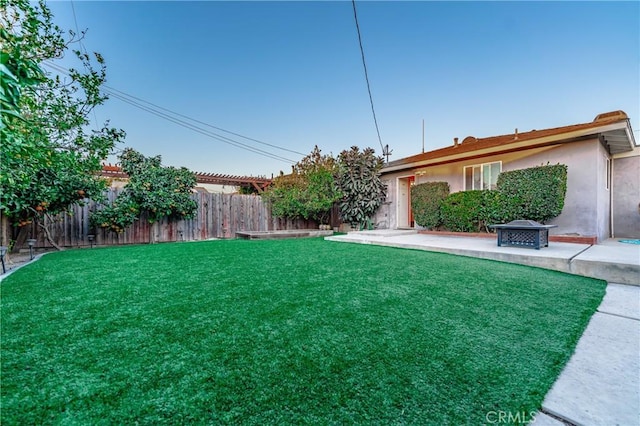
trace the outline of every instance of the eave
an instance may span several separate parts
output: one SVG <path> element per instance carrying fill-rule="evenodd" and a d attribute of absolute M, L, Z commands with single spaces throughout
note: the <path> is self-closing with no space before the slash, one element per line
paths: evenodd
<path fill-rule="evenodd" d="M 630 151 L 637 147 L 629 121 L 625 119 L 604 123 L 597 122 L 574 126 L 579 128 L 553 134 L 519 140 L 516 132 L 511 140 L 505 141 L 505 137 L 495 137 L 495 143 L 489 142 L 489 145 L 475 149 L 474 145 L 460 144 L 397 160 L 382 168 L 381 173 L 384 174 L 422 167 L 439 165 L 466 160 L 476 159 L 537 148 L 563 144 L 598 138 L 608 149 L 612 155 Z"/>

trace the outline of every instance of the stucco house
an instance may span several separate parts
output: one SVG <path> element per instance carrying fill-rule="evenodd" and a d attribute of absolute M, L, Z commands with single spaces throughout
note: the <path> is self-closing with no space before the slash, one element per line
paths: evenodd
<path fill-rule="evenodd" d="M 484 138 L 469 136 L 460 141 L 455 137 L 453 145 L 386 163 L 382 171 L 382 179 L 387 185 L 387 200 L 376 214 L 375 221 L 378 228 L 394 229 L 414 227 L 410 205 L 410 189 L 411 185 L 432 181 L 447 181 L 452 192 L 475 189 L 494 189 L 500 172 L 551 164 L 564 164 L 568 166 L 567 192 L 563 212 L 549 223 L 558 226 L 550 234 L 594 237 L 599 241 L 613 237 L 640 238 L 640 149 L 636 143 L 628 117 L 622 110 L 599 114 L 592 122 L 540 130 L 534 130 Z"/>

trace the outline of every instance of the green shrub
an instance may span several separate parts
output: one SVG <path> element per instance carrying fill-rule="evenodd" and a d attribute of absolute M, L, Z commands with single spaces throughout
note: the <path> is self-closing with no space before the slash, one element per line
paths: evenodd
<path fill-rule="evenodd" d="M 496 190 L 472 191 L 464 191 L 451 194 L 441 201 L 439 216 L 445 228 L 452 231 L 469 232 L 476 232 L 484 229 L 489 231 L 488 226 L 492 224 L 506 223 L 518 219 L 537 221 L 543 223 L 558 216 L 563 209 L 567 183 L 567 166 L 558 164 L 541 166 L 525 169 L 503 172 L 499 175 Z M 422 221 L 430 220 L 429 224 L 434 223 L 435 214 L 433 204 L 427 204 L 427 209 L 414 205 L 414 193 L 412 188 L 412 206 L 416 222 L 423 227 Z M 418 195 L 418 204 L 426 197 Z M 423 211 L 427 213 L 426 217 L 419 216 Z"/>
<path fill-rule="evenodd" d="M 487 226 L 494 224 L 506 223 L 512 220 L 515 220 L 515 217 L 509 215 L 509 208 L 508 210 L 509 199 L 501 192 L 497 190 L 484 190 L 482 200 L 480 207 L 479 222 L 478 227 L 480 228 L 484 227 L 487 232 L 493 232 Z"/>
<path fill-rule="evenodd" d="M 563 209 L 567 185 L 567 165 L 556 164 L 558 165 L 547 165 L 501 173 L 498 178 L 497 189 L 505 200 L 503 217 L 514 219 L 524 219 L 533 220 L 543 223 L 559 215 Z"/>
<path fill-rule="evenodd" d="M 451 231 L 468 232 L 476 232 L 480 230 L 481 209 L 483 198 L 483 191 L 479 190 L 473 190 L 471 191 L 464 191 L 451 194 L 443 201 L 441 208 L 441 213 L 444 226 Z"/>
<path fill-rule="evenodd" d="M 339 203 L 340 215 L 343 221 L 359 229 L 372 229 L 372 217 L 383 202 L 386 192 L 386 186 L 380 179 L 380 172 L 384 164 L 384 158 L 375 155 L 375 151 L 371 148 L 365 148 L 362 152 L 358 146 L 352 146 L 350 150 L 343 150 L 338 157 L 338 173 L 336 184 L 342 197 Z"/>
<path fill-rule="evenodd" d="M 261 196 L 270 203 L 272 215 L 276 217 L 313 219 L 322 224 L 328 223 L 332 208 L 335 202 L 339 200 L 341 195 L 336 187 L 334 175 L 338 171 L 335 159 L 329 155 L 322 155 L 320 150 L 316 145 L 311 153 L 293 166 L 292 173 L 285 175 L 282 171 L 280 176 L 274 178 L 269 188 Z"/>
<path fill-rule="evenodd" d="M 436 228 L 442 224 L 441 212 L 440 211 L 443 200 L 449 195 L 450 190 L 448 182 L 428 182 L 416 185 L 411 188 L 411 206 L 415 222 L 419 225 L 428 229 L 432 229 Z"/>

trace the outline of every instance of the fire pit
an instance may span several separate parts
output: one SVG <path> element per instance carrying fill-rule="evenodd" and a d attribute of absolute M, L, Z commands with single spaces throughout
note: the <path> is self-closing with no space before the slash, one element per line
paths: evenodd
<path fill-rule="evenodd" d="M 497 242 L 497 246 L 509 246 L 532 247 L 536 249 L 540 249 L 540 247 L 548 247 L 548 231 L 550 228 L 557 227 L 557 225 L 543 225 L 535 221 L 529 220 L 515 220 L 505 224 L 490 225 L 489 227 L 497 230 L 498 237 Z"/>

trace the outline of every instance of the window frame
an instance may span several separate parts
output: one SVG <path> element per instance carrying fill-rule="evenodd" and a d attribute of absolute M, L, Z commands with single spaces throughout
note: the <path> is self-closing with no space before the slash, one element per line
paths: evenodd
<path fill-rule="evenodd" d="M 485 166 L 491 167 L 492 165 L 496 164 L 500 165 L 499 166 L 498 176 L 502 171 L 502 162 L 501 160 L 495 161 L 484 163 L 468 165 L 463 167 L 463 180 L 464 184 L 463 186 L 465 191 L 472 190 L 485 190 L 496 189 L 491 187 L 485 188 L 484 182 Z M 473 188 L 475 181 L 475 168 L 479 168 L 479 188 Z M 467 183 L 467 169 L 471 169 L 471 176 L 470 174 L 472 188 L 468 188 Z M 496 177 L 496 183 L 497 181 L 497 175 Z M 491 180 L 491 174 L 490 177 Z"/>

